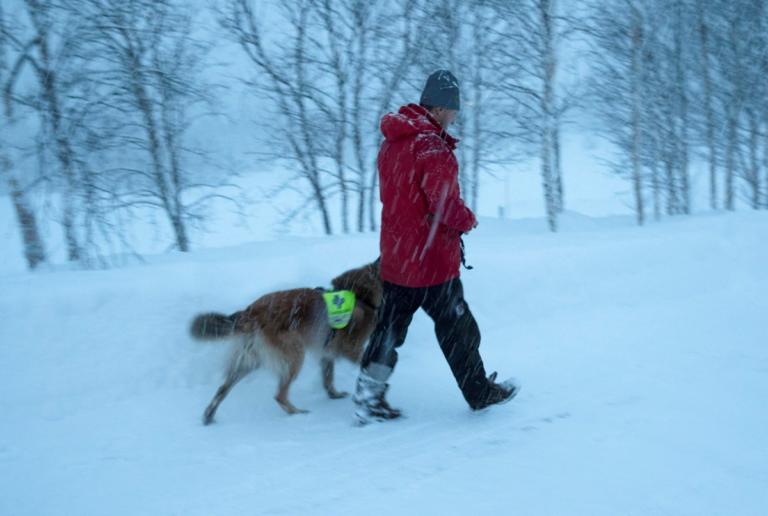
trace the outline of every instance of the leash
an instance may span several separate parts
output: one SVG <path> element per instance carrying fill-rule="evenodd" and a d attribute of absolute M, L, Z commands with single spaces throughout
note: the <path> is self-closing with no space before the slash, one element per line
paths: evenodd
<path fill-rule="evenodd" d="M 461 264 L 468 270 L 472 270 L 474 266 L 468 265 L 467 266 L 465 255 L 465 246 L 464 242 L 463 237 L 460 237 L 460 244 L 461 260 Z"/>

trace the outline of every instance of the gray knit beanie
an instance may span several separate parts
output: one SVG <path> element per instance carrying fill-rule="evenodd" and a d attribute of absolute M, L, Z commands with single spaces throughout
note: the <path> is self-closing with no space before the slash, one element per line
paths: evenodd
<path fill-rule="evenodd" d="M 437 70 L 428 77 L 421 96 L 420 104 L 432 107 L 440 107 L 453 110 L 460 110 L 460 97 L 458 81 L 454 75 L 448 70 Z"/>

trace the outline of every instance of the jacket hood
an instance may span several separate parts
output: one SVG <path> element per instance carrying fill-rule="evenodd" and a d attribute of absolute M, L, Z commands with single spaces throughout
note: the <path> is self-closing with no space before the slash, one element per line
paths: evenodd
<path fill-rule="evenodd" d="M 397 113 L 389 113 L 384 116 L 381 121 L 381 131 L 387 141 L 394 141 L 413 136 L 417 134 L 431 132 L 436 133 L 444 139 L 451 149 L 455 148 L 458 141 L 446 132 L 425 108 L 415 104 L 409 104 L 400 108 Z"/>

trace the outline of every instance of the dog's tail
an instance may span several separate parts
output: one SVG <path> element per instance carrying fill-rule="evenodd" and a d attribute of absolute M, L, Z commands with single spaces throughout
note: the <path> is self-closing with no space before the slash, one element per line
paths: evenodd
<path fill-rule="evenodd" d="M 192 322 L 189 330 L 192 337 L 199 340 L 211 340 L 223 338 L 235 334 L 237 319 L 241 312 L 237 312 L 230 315 L 226 315 L 221 313 L 210 312 L 197 315 Z"/>

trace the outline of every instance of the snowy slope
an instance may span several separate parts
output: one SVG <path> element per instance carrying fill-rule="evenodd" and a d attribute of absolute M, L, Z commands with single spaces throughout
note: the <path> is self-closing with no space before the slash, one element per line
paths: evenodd
<path fill-rule="evenodd" d="M 519 377 L 524 389 L 513 403 L 474 415 L 466 407 L 439 352 L 429 320 L 421 313 L 415 318 L 392 383 L 390 401 L 408 413 L 406 420 L 361 429 L 352 426 L 350 401 L 328 401 L 321 389 L 317 364 L 308 360 L 291 396 L 297 406 L 312 410 L 308 415 L 287 417 L 271 398 L 275 380 L 263 372 L 242 382 L 221 406 L 215 426 L 203 427 L 199 417 L 218 385 L 227 346 L 192 342 L 185 332 L 190 317 L 203 310 L 233 311 L 268 291 L 283 287 L 324 285 L 336 273 L 376 257 L 376 236 L 288 240 L 151 258 L 146 265 L 96 272 L 54 272 L 0 275 L 0 515 L 482 514 L 561 515 L 768 515 L 768 344 L 768 240 L 768 218 L 765 213 L 703 216 L 635 229 L 629 219 L 591 219 L 570 214 L 560 235 L 547 234 L 541 220 L 511 222 L 486 219 L 467 240 L 469 262 L 476 268 L 463 274 L 467 298 L 484 334 L 481 348 L 488 370 Z M 337 387 L 351 390 L 356 369 L 346 364 L 338 369 Z"/>

